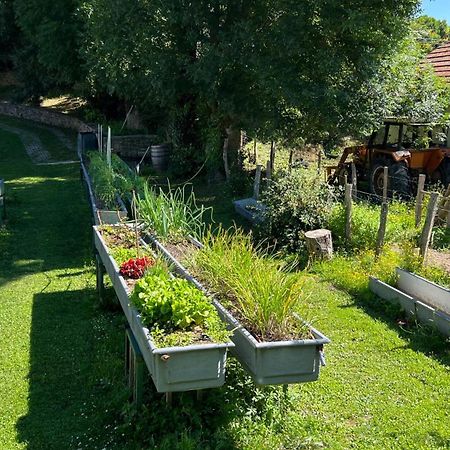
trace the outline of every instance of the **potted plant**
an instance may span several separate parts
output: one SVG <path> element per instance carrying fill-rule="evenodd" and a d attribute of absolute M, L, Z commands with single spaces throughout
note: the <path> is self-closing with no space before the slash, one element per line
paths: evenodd
<path fill-rule="evenodd" d="M 94 225 L 104 224 L 112 224 L 119 223 L 127 219 L 128 214 L 124 203 L 121 197 L 122 189 L 118 188 L 118 180 L 122 181 L 121 177 L 118 177 L 99 152 L 95 151 L 88 154 L 88 161 L 81 162 L 81 170 L 86 184 L 93 217 Z"/>
<path fill-rule="evenodd" d="M 169 392 L 202 389 L 221 386 L 224 382 L 227 349 L 234 346 L 229 340 L 229 335 L 220 319 L 216 309 L 206 296 L 183 279 L 173 277 L 164 267 L 133 259 L 127 259 L 132 246 L 134 231 L 123 225 L 104 228 L 94 226 L 94 242 L 105 268 L 111 279 L 120 303 L 137 342 L 158 392 Z M 149 266 L 155 266 L 136 282 L 136 277 L 127 280 L 126 276 L 132 274 L 142 275 Z M 121 254 L 126 258 L 119 266 L 113 255 Z M 117 246 L 117 242 L 121 242 L 122 248 L 112 248 L 111 242 Z M 145 243 L 139 240 L 141 246 L 145 247 Z"/>
<path fill-rule="evenodd" d="M 279 263 L 264 252 L 255 250 L 251 244 L 249 236 L 237 231 L 227 233 L 222 231 L 215 237 L 210 234 L 206 236 L 203 245 L 196 241 L 198 251 L 189 251 L 188 258 L 181 256 L 181 261 L 157 240 L 156 246 L 166 259 L 171 262 L 179 273 L 205 292 L 214 293 L 214 298 L 221 316 L 228 324 L 230 330 L 234 330 L 232 340 L 235 345 L 234 351 L 238 359 L 249 372 L 257 384 L 277 384 L 306 382 L 316 380 L 319 375 L 320 366 L 324 364 L 323 346 L 330 342 L 328 338 L 300 318 L 296 313 L 301 295 L 301 285 L 297 278 L 281 267 Z"/>

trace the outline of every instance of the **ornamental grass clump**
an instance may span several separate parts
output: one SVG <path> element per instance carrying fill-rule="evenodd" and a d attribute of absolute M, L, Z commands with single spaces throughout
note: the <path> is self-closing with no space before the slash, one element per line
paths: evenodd
<path fill-rule="evenodd" d="M 194 269 L 213 291 L 217 293 L 225 303 L 254 335 L 257 339 L 267 341 L 309 337 L 308 327 L 293 314 L 298 310 L 302 293 L 302 286 L 298 277 L 288 271 L 290 270 L 262 249 L 255 249 L 251 241 L 251 237 L 238 230 L 232 232 L 221 230 L 215 237 L 211 234 L 206 236 L 203 249 L 195 254 Z"/>
<path fill-rule="evenodd" d="M 199 239 L 202 235 L 205 227 L 203 219 L 203 215 L 209 209 L 202 206 L 198 206 L 193 191 L 187 196 L 184 188 L 171 189 L 166 193 L 160 188 L 158 192 L 144 185 L 143 195 L 140 195 L 138 201 L 138 210 L 139 216 L 159 239 L 166 241 L 175 241 L 184 239 L 190 235 Z"/>
<path fill-rule="evenodd" d="M 140 313 L 144 324 L 150 328 L 155 342 L 157 346 L 189 345 L 194 343 L 209 342 L 221 343 L 229 341 L 229 333 L 221 321 L 215 308 L 206 295 L 184 279 L 173 277 L 158 263 L 142 278 L 136 284 L 131 299 Z"/>

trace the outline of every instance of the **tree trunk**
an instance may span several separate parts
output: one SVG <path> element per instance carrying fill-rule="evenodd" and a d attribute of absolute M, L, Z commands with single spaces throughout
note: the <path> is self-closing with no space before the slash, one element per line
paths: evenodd
<path fill-rule="evenodd" d="M 333 255 L 333 248 L 331 231 L 324 229 L 315 230 L 309 231 L 305 233 L 306 243 L 307 248 L 309 254 L 312 259 L 331 259 Z"/>

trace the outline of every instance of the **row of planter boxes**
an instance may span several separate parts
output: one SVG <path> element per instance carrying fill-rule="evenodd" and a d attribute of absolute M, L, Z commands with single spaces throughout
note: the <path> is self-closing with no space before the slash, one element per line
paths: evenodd
<path fill-rule="evenodd" d="M 258 342 L 254 337 L 242 324 L 238 322 L 228 310 L 215 300 L 216 306 L 222 319 L 227 323 L 230 330 L 234 330 L 232 340 L 235 346 L 232 351 L 240 362 L 251 375 L 256 384 L 263 385 L 282 384 L 308 382 L 317 380 L 319 376 L 320 366 L 325 364 L 323 349 L 324 344 L 330 343 L 329 339 L 313 327 L 309 327 L 314 339 L 265 342 Z M 187 271 L 185 267 L 154 237 L 149 238 L 155 249 L 171 264 L 175 267 L 178 274 L 195 284 L 199 288 L 208 294 L 207 289 Z M 198 247 L 202 246 L 199 242 L 191 238 L 191 242 Z"/>
<path fill-rule="evenodd" d="M 153 344 L 149 331 L 142 323 L 139 314 L 130 302 L 130 293 L 126 282 L 119 272 L 119 268 L 110 253 L 97 226 L 94 226 L 94 242 L 100 258 L 111 280 L 120 303 L 158 392 L 168 392 L 201 389 L 221 386 L 224 382 L 226 355 L 226 351 L 230 348 L 258 385 L 297 383 L 318 380 L 320 367 L 323 363 L 323 345 L 330 341 L 317 330 L 311 327 L 312 339 L 269 342 L 259 342 L 215 298 L 212 301 L 222 319 L 228 324 L 229 329 L 233 330 L 232 343 L 226 344 L 209 344 L 184 347 L 158 348 Z M 153 243 L 165 258 L 174 264 L 179 275 L 183 276 L 205 291 L 202 285 L 183 268 L 157 240 L 153 239 Z"/>

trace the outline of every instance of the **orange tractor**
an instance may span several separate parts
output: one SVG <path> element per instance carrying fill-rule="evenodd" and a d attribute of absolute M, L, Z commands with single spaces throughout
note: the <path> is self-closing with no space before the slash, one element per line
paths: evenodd
<path fill-rule="evenodd" d="M 388 166 L 388 193 L 392 196 L 395 192 L 398 197 L 408 197 L 412 195 L 416 187 L 419 174 L 425 174 L 428 183 L 440 183 L 446 187 L 450 184 L 450 130 L 423 123 L 414 123 L 398 120 L 386 120 L 383 129 L 373 133 L 370 137 L 367 144 L 345 148 L 337 166 L 329 167 L 327 173 L 329 183 L 335 183 L 350 179 L 352 161 L 347 161 L 349 155 L 353 155 L 353 163 L 355 164 L 358 182 L 367 182 L 371 193 L 381 196 L 383 191 L 384 181 L 383 169 Z"/>

